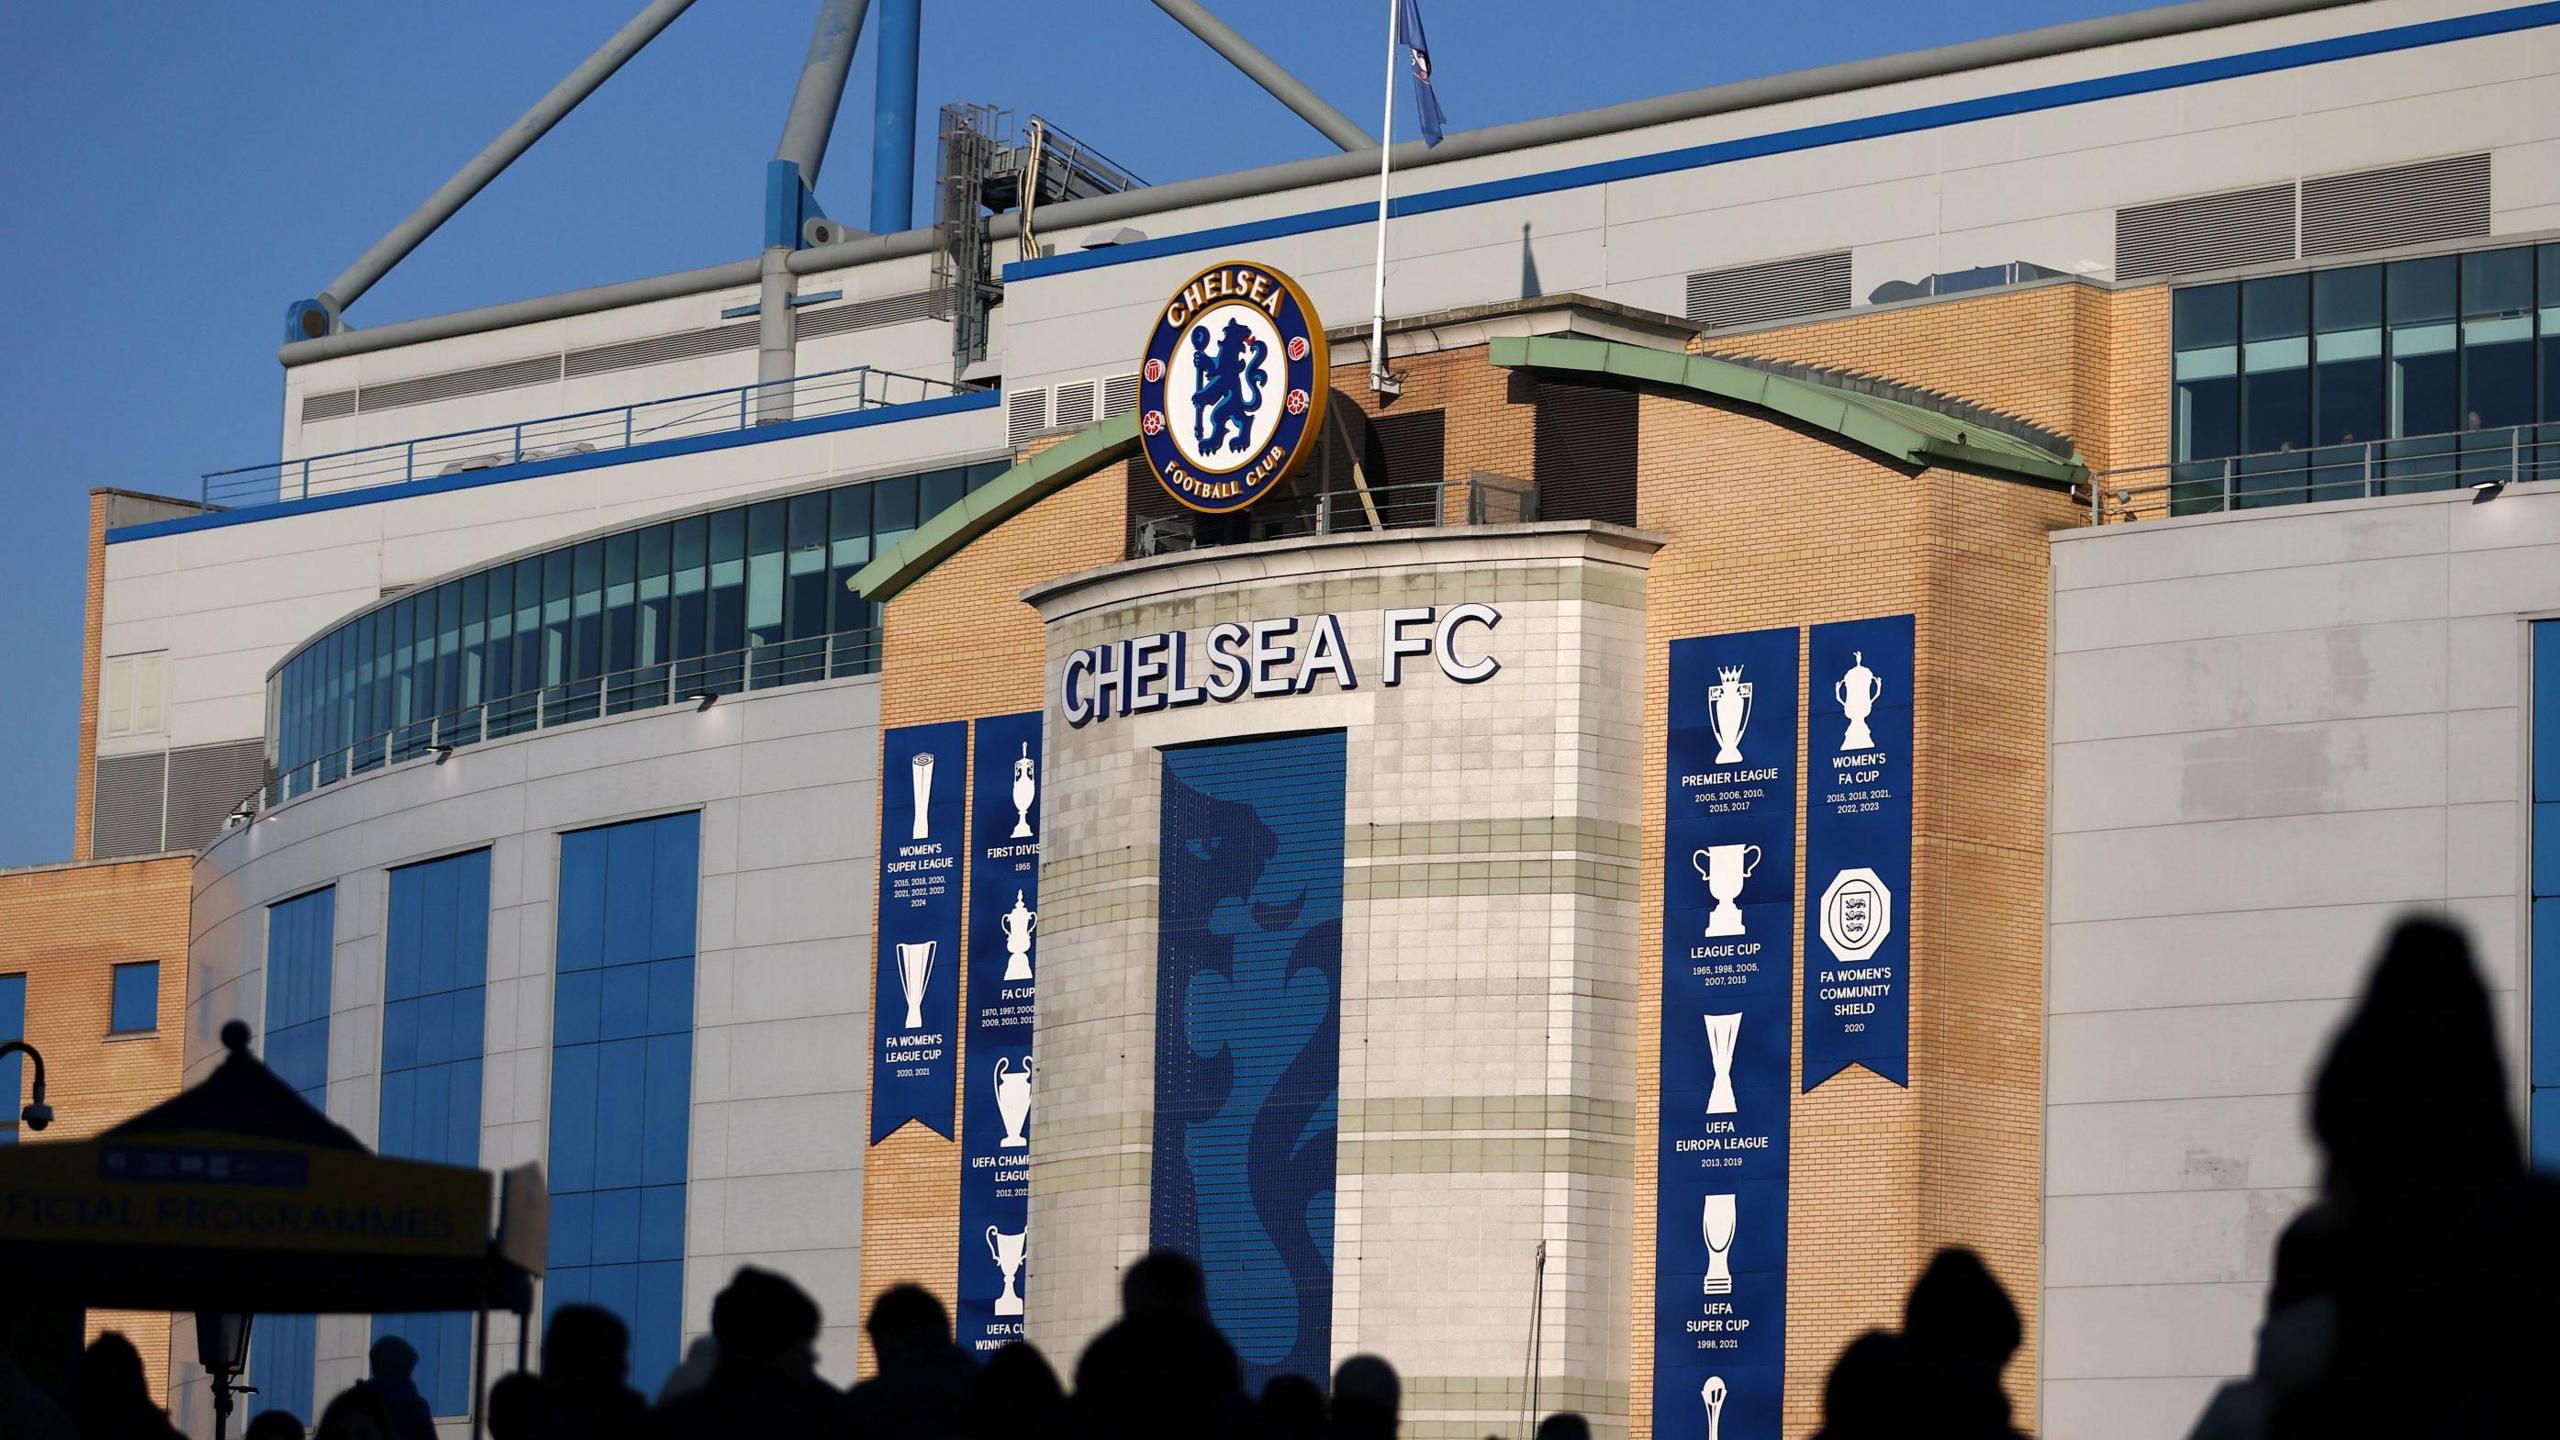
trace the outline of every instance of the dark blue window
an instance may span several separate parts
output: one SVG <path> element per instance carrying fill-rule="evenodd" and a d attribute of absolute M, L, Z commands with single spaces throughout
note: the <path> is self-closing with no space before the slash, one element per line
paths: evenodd
<path fill-rule="evenodd" d="M 699 819 L 689 813 L 568 833 L 562 837 L 557 930 L 549 1175 L 552 1204 L 545 1312 L 577 1302 L 598 1304 L 621 1317 L 631 1330 L 630 1382 L 651 1395 L 679 1360 L 693 1029 Z"/>
<path fill-rule="evenodd" d="M 269 907 L 265 976 L 264 1057 L 269 1068 L 315 1108 L 325 1108 L 332 983 L 334 888 L 323 889 Z M 260 1315 L 253 1328 L 250 1379 L 259 1396 L 255 1409 L 279 1408 L 307 1421 L 316 1419 L 314 1384 L 316 1318 L 310 1315 Z"/>
<path fill-rule="evenodd" d="M 1345 810 L 1345 742 L 1341 731 L 1178 748 L 1165 752 L 1161 827 L 1154 1151 L 1151 1178 L 1151 1244 L 1194 1256 L 1206 1272 L 1215 1320 L 1236 1347 L 1253 1392 L 1274 1374 L 1297 1374 L 1324 1384 L 1330 1360 Z"/>
<path fill-rule="evenodd" d="M 5 1114 L 0 1114 L 0 1146 L 17 1142 L 20 1110 L 26 1101 L 23 1091 L 23 1056 L 13 1052 L 0 1059 L 0 1102 L 5 1102 Z M 23 974 L 0 975 L 0 1042 L 24 1038 L 24 1026 L 27 977 Z"/>
<path fill-rule="evenodd" d="M 468 1166 L 478 1165 L 489 905 L 489 852 L 481 850 L 391 871 L 385 954 L 379 1152 L 389 1156 Z M 472 1317 L 468 1314 L 376 1315 L 373 1338 L 399 1334 L 419 1352 L 416 1382 L 436 1415 L 467 1414 L 470 1391 Z"/>
<path fill-rule="evenodd" d="M 2560 1172 L 2560 620 L 2538 622 L 2533 626 L 2531 714 L 2532 827 L 2530 958 L 2530 1127 L 2532 1156 L 2537 1169 Z"/>
<path fill-rule="evenodd" d="M 110 1033 L 120 1034 L 153 1032 L 158 1029 L 159 1006 L 159 962 L 148 961 L 113 966 Z"/>

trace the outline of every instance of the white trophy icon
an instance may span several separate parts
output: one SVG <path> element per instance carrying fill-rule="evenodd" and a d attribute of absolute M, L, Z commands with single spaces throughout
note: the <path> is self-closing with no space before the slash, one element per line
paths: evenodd
<path fill-rule="evenodd" d="M 1003 983 L 1030 982 L 1034 978 L 1031 963 L 1032 936 L 1037 922 L 1037 915 L 1027 907 L 1024 891 L 1018 890 L 1016 904 L 999 919 L 1006 939 L 1007 964 L 1002 976 Z"/>
<path fill-rule="evenodd" d="M 1017 820 L 1008 838 L 1030 838 L 1033 834 L 1027 815 L 1037 796 L 1036 763 L 1028 753 L 1028 743 L 1024 742 L 1021 755 L 1013 764 L 1011 798 L 1017 809 Z"/>
<path fill-rule="evenodd" d="M 933 784 L 935 764 L 934 756 L 929 752 L 919 752 L 911 758 L 912 809 L 911 841 L 928 840 L 929 808 Z"/>
<path fill-rule="evenodd" d="M 1024 1148 L 1027 1144 L 1025 1129 L 1031 1106 L 1032 1063 L 1026 1056 L 1019 1069 L 1013 1069 L 1010 1057 L 999 1055 L 993 1068 L 997 1107 L 1005 1132 L 998 1148 Z"/>
<path fill-rule="evenodd" d="M 1725 1381 L 1719 1376 L 1710 1376 L 1701 1388 L 1702 1399 L 1707 1409 L 1708 1425 L 1708 1440 L 1720 1440 L 1720 1412 L 1729 1396 Z"/>
<path fill-rule="evenodd" d="M 1730 1069 L 1737 1044 L 1742 1012 L 1727 1014 L 1707 1014 L 1703 1016 L 1714 1070 L 1714 1078 L 1706 1111 L 1710 1115 L 1735 1113 L 1737 1107 L 1730 1077 Z"/>
<path fill-rule="evenodd" d="M 1712 734 L 1720 746 L 1714 762 L 1718 764 L 1738 763 L 1743 759 L 1738 746 L 1750 720 L 1754 685 L 1741 679 L 1743 666 L 1717 667 L 1721 682 L 1708 689 Z"/>
<path fill-rule="evenodd" d="M 903 1030 L 910 1033 L 922 1031 L 924 1027 L 921 1011 L 938 946 L 937 940 L 918 942 L 898 942 L 896 949 L 900 984 L 906 1007 Z"/>
<path fill-rule="evenodd" d="M 1024 1315 L 1024 1304 L 1017 1287 L 1017 1280 L 1026 1256 L 1027 1231 L 1007 1233 L 990 1224 L 985 1231 L 986 1244 L 1003 1277 L 1003 1291 L 994 1302 L 992 1313 L 998 1317 L 1018 1317 Z"/>
<path fill-rule="evenodd" d="M 1729 1294 L 1733 1290 L 1728 1258 L 1734 1241 L 1737 1222 L 1736 1197 L 1732 1194 L 1706 1195 L 1702 1209 L 1702 1233 L 1709 1250 L 1709 1267 L 1703 1281 L 1703 1293 L 1711 1295 Z"/>
<path fill-rule="evenodd" d="M 1764 852 L 1757 845 L 1731 844 L 1706 847 L 1693 852 L 1692 863 L 1716 901 L 1703 934 L 1709 937 L 1744 935 L 1746 931 L 1742 915 L 1735 902 L 1745 883 L 1756 871 Z"/>
<path fill-rule="evenodd" d="M 1835 699 L 1841 706 L 1848 722 L 1840 748 L 1843 752 L 1873 749 L 1874 740 L 1867 721 L 1884 688 L 1881 678 L 1863 664 L 1863 651 L 1853 651 L 1853 665 L 1834 686 Z"/>

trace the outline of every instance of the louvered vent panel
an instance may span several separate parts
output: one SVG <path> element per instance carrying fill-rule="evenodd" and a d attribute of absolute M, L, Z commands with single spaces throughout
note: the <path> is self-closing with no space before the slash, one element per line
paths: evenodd
<path fill-rule="evenodd" d="M 1835 252 L 1690 274 L 1687 281 L 1687 316 L 1711 330 L 1751 325 L 1846 308 L 1851 304 L 1849 252 Z"/>
<path fill-rule="evenodd" d="M 167 833 L 164 849 L 198 849 L 219 835 L 223 819 L 245 798 L 265 783 L 263 740 L 246 741 L 174 749 L 169 752 L 168 777 Z"/>
<path fill-rule="evenodd" d="M 878 297 L 846 304 L 831 304 L 801 312 L 797 322 L 798 333 L 805 337 L 837 334 L 931 318 L 930 296 L 922 291 L 912 294 Z"/>
<path fill-rule="evenodd" d="M 1098 381 L 1080 381 L 1061 385 L 1055 390 L 1055 428 L 1081 428 L 1092 424 Z"/>
<path fill-rule="evenodd" d="M 1049 391 L 1045 388 L 1007 392 L 1008 447 L 1018 451 L 1023 448 L 1031 439 L 1049 428 Z"/>
<path fill-rule="evenodd" d="M 300 418 L 303 423 L 345 417 L 355 413 L 357 392 L 353 390 L 303 395 L 300 407 Z"/>
<path fill-rule="evenodd" d="M 359 391 L 358 407 L 367 413 L 533 384 L 557 381 L 563 372 L 559 355 L 547 355 L 506 363 L 388 383 L 380 386 L 365 386 Z"/>
<path fill-rule="evenodd" d="M 2485 153 L 2349 174 L 2320 177 L 2302 182 L 2302 247 L 2304 256 L 2331 256 L 2446 240 L 2487 236 L 2491 221 L 2491 158 Z"/>
<path fill-rule="evenodd" d="M 757 322 L 752 318 L 724 325 L 587 348 L 566 355 L 565 373 L 571 377 L 587 376 L 751 348 L 756 344 Z"/>
<path fill-rule="evenodd" d="M 1105 378 L 1102 382 L 1102 418 L 1107 419 L 1134 412 L 1138 406 L 1139 376 L 1134 372 Z"/>
<path fill-rule="evenodd" d="M 2294 256 L 2294 186 L 2290 182 L 2253 189 L 2190 197 L 2116 211 L 2116 277 L 2120 282 L 2199 273 L 2250 264 L 2290 259 Z"/>
<path fill-rule="evenodd" d="M 166 754 L 158 751 L 145 754 L 99 757 L 95 771 L 93 853 L 99 859 L 149 854 L 162 850 L 162 825 Z"/>

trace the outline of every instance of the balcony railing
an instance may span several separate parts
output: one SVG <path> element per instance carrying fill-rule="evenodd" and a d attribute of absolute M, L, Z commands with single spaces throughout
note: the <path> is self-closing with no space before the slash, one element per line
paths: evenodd
<path fill-rule="evenodd" d="M 761 425 L 906 404 L 962 393 L 976 388 L 864 366 L 414 438 L 208 473 L 201 476 L 201 497 L 206 504 L 235 508 L 268 504 L 534 461 L 603 452 L 687 437 L 746 430 Z"/>
<path fill-rule="evenodd" d="M 2560 479 L 2560 421 L 2267 452 L 2115 470 L 2094 477 L 2084 497 L 2090 525 L 2404 493 L 2488 488 L 2517 482 Z"/>
<path fill-rule="evenodd" d="M 1478 471 L 1463 484 L 1464 516 L 1452 514 L 1450 484 L 1443 482 L 1386 485 L 1274 500 L 1236 517 L 1172 516 L 1135 521 L 1129 553 L 1136 558 L 1217 544 L 1443 526 L 1523 523 L 1538 520 L 1538 493 L 1533 485 Z"/>

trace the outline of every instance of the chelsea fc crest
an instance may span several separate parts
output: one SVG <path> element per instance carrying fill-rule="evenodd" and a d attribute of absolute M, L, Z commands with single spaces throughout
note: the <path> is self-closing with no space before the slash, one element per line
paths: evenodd
<path fill-rule="evenodd" d="M 1330 366 L 1323 327 L 1304 291 L 1286 275 L 1251 261 L 1225 261 L 1186 281 L 1159 313 L 1149 335 L 1139 376 L 1139 436 L 1148 464 L 1165 490 L 1185 506 L 1208 513 L 1238 513 L 1263 498 L 1313 453 L 1321 437 Z"/>

